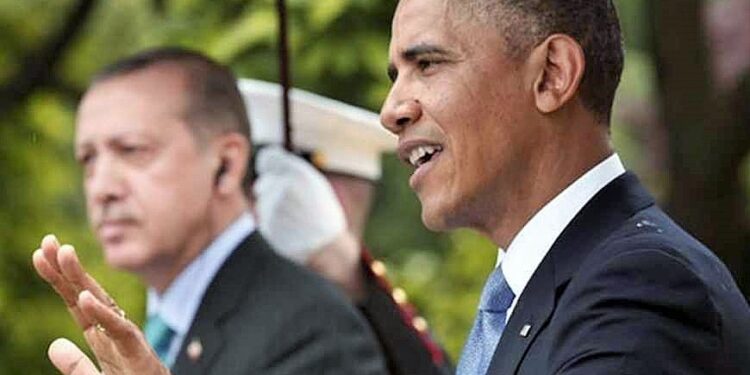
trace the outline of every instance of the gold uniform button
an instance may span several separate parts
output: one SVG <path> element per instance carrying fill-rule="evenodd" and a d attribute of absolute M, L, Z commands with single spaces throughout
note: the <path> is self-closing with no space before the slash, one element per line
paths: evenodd
<path fill-rule="evenodd" d="M 423 317 L 419 316 L 414 318 L 412 322 L 413 326 L 416 330 L 420 332 L 424 332 L 428 330 L 428 326 L 427 322 Z"/>
<path fill-rule="evenodd" d="M 408 300 L 406 292 L 403 289 L 399 288 L 395 288 L 392 293 L 392 296 L 395 302 L 400 305 L 405 304 Z"/>
<path fill-rule="evenodd" d="M 323 153 L 319 152 L 313 152 L 310 158 L 313 165 L 320 169 L 325 169 L 327 163 L 327 159 L 326 157 Z"/>
<path fill-rule="evenodd" d="M 387 271 L 386 266 L 380 261 L 375 260 L 371 263 L 370 267 L 372 271 L 376 276 L 380 277 L 384 277 Z"/>

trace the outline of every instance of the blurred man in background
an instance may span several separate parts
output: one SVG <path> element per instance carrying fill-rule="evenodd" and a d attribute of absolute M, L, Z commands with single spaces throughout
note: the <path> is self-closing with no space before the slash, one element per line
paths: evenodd
<path fill-rule="evenodd" d="M 276 255 L 258 232 L 246 194 L 250 180 L 247 169 L 251 149 L 247 115 L 232 72 L 197 53 L 178 49 L 160 49 L 139 54 L 108 67 L 96 78 L 82 100 L 77 116 L 76 157 L 83 168 L 88 215 L 110 266 L 136 274 L 149 286 L 147 340 L 81 267 L 71 246 L 60 246 L 54 237 L 46 237 L 33 258 L 37 271 L 63 298 L 83 330 L 105 373 L 167 373 L 170 366 L 175 374 L 380 374 L 385 372 L 379 349 L 364 321 L 340 294 L 316 276 Z M 49 352 L 53 363 L 66 374 L 96 373 L 96 367 L 66 341 L 54 342 Z M 162 367 L 147 347 L 149 343 L 166 367 Z M 135 351 L 145 354 L 137 361 L 127 355 Z"/>
<path fill-rule="evenodd" d="M 363 237 L 377 182 L 381 176 L 381 154 L 395 150 L 397 139 L 380 127 L 377 114 L 347 104 L 297 89 L 290 90 L 291 130 L 295 155 L 280 149 L 284 139 L 284 130 L 282 122 L 281 87 L 273 83 L 244 79 L 239 82 L 240 90 L 247 104 L 255 148 L 260 150 L 256 158 L 257 178 L 254 187 L 260 230 L 277 251 L 296 262 L 307 265 L 341 287 L 358 307 L 368 320 L 384 350 L 390 374 L 448 374 L 453 372 L 445 354 L 431 337 L 425 320 L 408 301 L 406 293 L 400 288 L 392 288 L 385 276 L 386 269 L 382 262 L 374 260 L 363 244 Z M 360 273 L 348 273 L 351 268 L 362 269 Z"/>

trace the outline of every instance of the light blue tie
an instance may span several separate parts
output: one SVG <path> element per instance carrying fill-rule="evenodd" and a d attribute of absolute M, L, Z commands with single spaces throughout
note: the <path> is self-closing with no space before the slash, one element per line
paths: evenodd
<path fill-rule="evenodd" d="M 159 315 L 150 315 L 144 329 L 147 341 L 152 347 L 162 362 L 167 366 L 171 366 L 171 363 L 167 363 L 167 357 L 175 331 L 169 327 Z"/>
<path fill-rule="evenodd" d="M 500 267 L 496 267 L 486 283 L 481 296 L 478 313 L 460 359 L 456 375 L 484 375 L 487 371 L 497 345 L 505 327 L 507 311 L 511 305 L 515 296 L 507 283 Z"/>

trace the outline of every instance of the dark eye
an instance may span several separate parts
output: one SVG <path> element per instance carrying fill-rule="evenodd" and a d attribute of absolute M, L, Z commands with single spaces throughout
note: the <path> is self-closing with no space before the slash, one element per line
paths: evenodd
<path fill-rule="evenodd" d="M 129 156 L 141 154 L 147 149 L 147 146 L 141 143 L 134 142 L 130 143 L 124 143 L 124 142 L 117 145 L 116 149 L 118 153 L 124 156 Z"/>
<path fill-rule="evenodd" d="M 443 62 L 443 60 L 441 60 L 433 58 L 423 58 L 425 59 L 420 59 L 417 61 L 417 65 L 420 71 L 424 72 L 430 70 Z"/>
<path fill-rule="evenodd" d="M 393 65 L 389 66 L 387 73 L 389 78 L 391 82 L 395 82 L 398 76 L 398 71 Z"/>
<path fill-rule="evenodd" d="M 153 155 L 152 151 L 152 147 L 146 144 L 140 143 L 130 143 L 126 144 L 122 144 L 117 147 L 117 154 L 124 160 L 134 163 L 138 164 L 142 164 L 148 162 Z"/>
<path fill-rule="evenodd" d="M 96 153 L 90 151 L 88 152 L 83 152 L 76 155 L 75 158 L 77 162 L 81 167 L 84 174 L 87 178 L 93 174 L 94 165 L 96 157 Z"/>
<path fill-rule="evenodd" d="M 130 154 L 135 153 L 141 150 L 141 148 L 137 146 L 129 145 L 123 145 L 120 150 L 123 154 Z"/>
<path fill-rule="evenodd" d="M 77 163 L 83 166 L 90 164 L 94 157 L 93 153 L 89 152 L 85 152 L 87 153 L 82 153 L 75 156 Z"/>

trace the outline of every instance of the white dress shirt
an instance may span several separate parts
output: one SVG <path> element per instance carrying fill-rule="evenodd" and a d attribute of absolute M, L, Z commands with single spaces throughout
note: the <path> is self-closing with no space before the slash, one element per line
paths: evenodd
<path fill-rule="evenodd" d="M 514 238 L 506 251 L 499 249 L 497 264 L 501 267 L 506 280 L 515 297 L 506 315 L 506 322 L 509 320 L 521 294 L 534 273 L 556 240 L 581 209 L 604 187 L 621 175 L 625 173 L 625 169 L 618 155 L 613 154 L 583 175 L 550 201 L 527 222 Z"/>
<path fill-rule="evenodd" d="M 204 294 L 216 274 L 225 261 L 239 244 L 257 228 L 251 213 L 244 213 L 230 225 L 195 259 L 183 270 L 162 295 L 158 294 L 153 288 L 149 288 L 147 296 L 147 311 L 148 315 L 158 314 L 175 333 L 164 362 L 171 365 L 176 359 L 180 348 L 191 325 Z"/>

